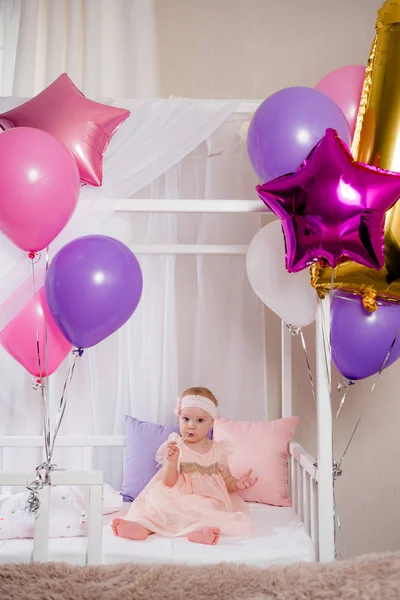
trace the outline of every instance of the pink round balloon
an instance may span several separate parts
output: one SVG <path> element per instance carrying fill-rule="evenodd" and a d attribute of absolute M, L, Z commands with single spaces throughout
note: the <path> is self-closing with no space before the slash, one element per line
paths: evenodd
<path fill-rule="evenodd" d="M 79 198 L 80 182 L 78 168 L 71 154 L 62 143 L 46 132 L 32 128 L 16 127 L 1 133 L 0 138 L 0 230 L 16 245 L 23 250 L 30 252 L 37 252 L 48 246 L 67 224 L 75 209 Z"/>
<path fill-rule="evenodd" d="M 339 68 L 331 72 L 318 82 L 316 89 L 322 92 L 331 98 L 339 106 L 349 122 L 352 135 L 354 132 L 365 74 L 365 67 L 361 65 L 350 65 Z"/>
<path fill-rule="evenodd" d="M 53 373 L 65 358 L 72 348 L 71 344 L 66 340 L 56 325 L 47 305 L 43 285 L 25 306 L 0 333 L 0 343 L 9 354 L 14 358 L 30 373 L 36 377 L 40 376 L 44 377 Z M 41 369 L 39 369 L 37 346 L 37 333 L 39 342 Z M 47 325 L 47 343 L 48 357 L 46 357 L 46 323 Z M 45 371 L 48 365 L 48 373 Z"/>

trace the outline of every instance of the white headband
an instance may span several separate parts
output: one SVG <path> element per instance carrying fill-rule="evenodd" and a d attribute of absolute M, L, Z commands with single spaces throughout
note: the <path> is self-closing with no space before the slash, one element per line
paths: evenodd
<path fill-rule="evenodd" d="M 182 398 L 178 398 L 177 404 L 175 412 L 178 417 L 184 408 L 199 408 L 204 410 L 210 414 L 213 419 L 215 419 L 217 415 L 217 409 L 214 403 L 209 399 L 203 396 L 197 395 L 187 395 Z"/>

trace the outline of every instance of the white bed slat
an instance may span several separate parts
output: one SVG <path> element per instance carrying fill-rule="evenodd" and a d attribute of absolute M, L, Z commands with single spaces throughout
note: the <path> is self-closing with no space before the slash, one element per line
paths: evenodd
<path fill-rule="evenodd" d="M 10 485 L 2 485 L 1 482 L 1 478 L 0 480 L 0 493 L 5 495 L 9 495 L 13 492 Z M 5 462 L 5 450 L 4 448 L 0 448 L 0 473 L 4 468 Z"/>
<path fill-rule="evenodd" d="M 55 485 L 74 485 L 78 486 L 83 485 L 101 485 L 103 480 L 103 473 L 100 471 L 92 471 L 88 472 L 78 471 L 67 471 L 54 469 L 51 473 L 51 482 Z M 22 472 L 2 471 L 0 474 L 0 485 L 21 486 L 26 486 L 28 479 L 33 473 Z"/>
<path fill-rule="evenodd" d="M 314 464 L 315 460 L 308 452 L 304 450 L 301 445 L 296 442 L 292 441 L 289 446 L 289 452 L 301 466 L 304 469 L 312 476 L 314 476 L 315 468 Z"/>
<path fill-rule="evenodd" d="M 303 468 L 302 473 L 302 487 L 303 497 L 302 501 L 303 507 L 303 521 L 308 533 L 310 534 L 310 519 L 311 521 L 310 513 L 309 490 L 309 482 L 310 476 Z"/>
<path fill-rule="evenodd" d="M 303 514 L 302 491 L 302 480 L 301 469 L 300 465 L 296 460 L 296 478 L 297 500 L 297 513 L 300 519 L 303 520 Z"/>
<path fill-rule="evenodd" d="M 1 485 L 1 479 L 0 482 L 0 494 L 9 495 L 11 494 L 11 486 Z M 4 448 L 0 447 L 0 472 L 3 470 L 4 466 Z"/>
<path fill-rule="evenodd" d="M 297 504 L 296 483 L 296 475 L 295 460 L 293 455 L 291 455 L 290 464 L 291 492 L 291 496 L 292 506 L 295 512 L 297 513 Z"/>
<path fill-rule="evenodd" d="M 191 213 L 202 214 L 209 213 L 220 214 L 224 213 L 228 214 L 243 213 L 259 213 L 267 215 L 271 215 L 271 219 L 275 218 L 262 201 L 258 199 L 240 199 L 236 200 L 224 199 L 170 199 L 160 200 L 148 198 L 138 199 L 122 199 L 118 198 L 108 199 L 103 199 L 99 198 L 93 206 L 94 210 L 102 212 L 109 211 L 127 213 L 133 212 L 140 213 Z"/>
<path fill-rule="evenodd" d="M 51 490 L 50 486 L 46 486 L 39 491 L 40 505 L 35 521 L 34 543 L 33 552 L 33 560 L 44 562 L 48 560 L 49 527 L 50 515 L 50 496 Z"/>
<path fill-rule="evenodd" d="M 310 477 L 310 498 L 311 520 L 311 538 L 316 548 L 317 556 L 319 552 L 319 546 L 318 523 L 318 500 L 317 485 L 315 481 Z"/>
<path fill-rule="evenodd" d="M 69 447 L 73 448 L 89 446 L 92 447 L 121 447 L 125 446 L 125 436 L 121 435 L 112 436 L 102 435 L 97 436 L 57 436 L 57 447 Z M 42 436 L 0 436 L 0 447 L 4 448 L 13 447 L 25 447 L 29 448 L 40 447 L 44 447 L 44 441 Z"/>
<path fill-rule="evenodd" d="M 171 244 L 167 245 L 153 244 L 136 244 L 130 246 L 131 251 L 138 255 L 159 255 L 163 256 L 172 255 L 228 255 L 241 256 L 246 255 L 248 249 L 248 245 L 223 245 L 201 244 Z"/>
<path fill-rule="evenodd" d="M 83 448 L 82 457 L 82 470 L 86 471 L 90 471 L 93 469 L 94 463 L 94 448 L 91 446 L 86 446 Z"/>
<path fill-rule="evenodd" d="M 295 512 L 303 523 L 316 548 L 316 556 L 318 556 L 317 541 L 318 543 L 318 523 L 317 500 L 317 484 L 315 480 L 315 462 L 314 458 L 295 442 L 291 442 L 289 447 L 290 455 L 290 459 L 289 463 L 290 469 L 291 493 L 292 507 Z"/>
<path fill-rule="evenodd" d="M 262 100 L 243 100 L 237 107 L 235 110 L 235 113 L 239 113 L 251 115 L 255 112 L 262 102 Z"/>
<path fill-rule="evenodd" d="M 92 565 L 97 564 L 101 564 L 102 548 L 102 485 L 95 485 L 90 487 L 89 492 L 88 532 L 88 545 L 87 564 Z"/>

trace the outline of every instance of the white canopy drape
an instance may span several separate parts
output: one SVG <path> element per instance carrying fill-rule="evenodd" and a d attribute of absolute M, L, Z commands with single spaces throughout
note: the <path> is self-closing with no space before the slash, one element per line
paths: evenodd
<path fill-rule="evenodd" d="M 144 277 L 144 294 L 137 312 L 121 330 L 94 348 L 86 351 L 80 360 L 72 384 L 62 432 L 66 434 L 123 434 L 125 413 L 147 420 L 174 422 L 175 397 L 187 386 L 206 385 L 213 390 L 220 402 L 221 414 L 231 418 L 263 419 L 267 415 L 263 307 L 251 290 L 246 277 L 244 256 L 154 256 L 139 255 Z M 261 225 L 258 215 L 222 215 L 122 214 L 96 211 L 96 202 L 105 197 L 211 199 L 252 197 L 255 181 L 240 132 L 246 116 L 234 113 L 235 103 L 176 99 L 151 101 L 114 101 L 131 109 L 132 116 L 113 138 L 105 156 L 103 188 L 83 188 L 77 214 L 51 247 L 51 255 L 68 240 L 91 231 L 113 235 L 129 245 L 182 243 L 247 244 Z M 41 433 L 41 407 L 39 394 L 31 389 L 29 375 L 1 349 L 0 356 L 0 404 L 2 408 L 1 433 Z M 29 259 L 2 237 L 0 279 L 3 302 L 21 273 L 21 281 L 27 280 Z M 109 452 L 103 452 L 99 464 L 113 484 L 118 485 L 122 464 L 115 462 Z M 53 410 L 57 405 L 66 369 L 65 363 L 51 379 L 50 391 Z M 21 466 L 22 456 L 32 466 L 32 454 L 22 451 L 7 458 L 10 467 Z M 19 102 L 14 97 L 0 100 L 0 112 Z M 70 455 L 63 458 L 63 465 L 72 467 L 74 458 Z M 32 290 L 27 283 L 23 292 L 27 299 Z M 2 319 L 9 319 L 13 304 Z"/>
<path fill-rule="evenodd" d="M 254 194 L 254 180 L 240 131 L 246 116 L 234 114 L 235 102 L 202 101 L 173 98 L 165 100 L 113 100 L 109 98 L 156 98 L 159 92 L 159 72 L 154 0 L 0 0 L 0 112 L 6 111 L 41 91 L 65 70 L 85 95 L 131 109 L 131 117 L 113 138 L 105 154 L 103 187 L 82 189 L 78 208 L 71 222 L 51 245 L 51 256 L 69 240 L 89 232 L 108 233 L 130 245 L 140 243 L 182 243 L 247 244 L 260 226 L 260 217 L 253 215 L 154 215 L 120 214 L 95 209 L 101 199 L 130 198 L 246 198 Z M 209 385 L 221 402 L 221 414 L 234 418 L 263 418 L 267 415 L 263 308 L 247 284 L 244 256 L 140 256 L 145 283 L 142 301 L 135 315 L 121 330 L 97 346 L 85 352 L 74 374 L 62 434 L 123 434 L 125 413 L 147 420 L 173 422 L 176 395 L 189 385 Z M 29 375 L 0 347 L 0 434 L 39 434 L 42 430 L 40 394 L 32 389 Z M 0 329 L 20 310 L 32 293 L 29 259 L 0 235 Z M 33 468 L 40 459 L 29 451 L 20 449 L 4 456 L 4 468 Z M 99 464 L 109 481 L 118 487 L 122 464 L 105 451 L 99 454 Z M 67 367 L 65 363 L 50 380 L 51 406 L 56 409 Z M 63 466 L 76 467 L 73 453 L 60 457 Z M 36 268 L 38 285 L 44 278 L 43 258 Z"/>
<path fill-rule="evenodd" d="M 159 91 L 158 52 L 154 0 L 0 0 L 0 95 L 30 96 L 39 92 L 63 72 L 67 72 L 79 88 L 90 97 L 158 97 Z"/>

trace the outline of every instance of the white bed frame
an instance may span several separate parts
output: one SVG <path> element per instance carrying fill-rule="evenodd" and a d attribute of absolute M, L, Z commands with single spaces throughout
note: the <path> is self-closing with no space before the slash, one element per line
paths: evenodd
<path fill-rule="evenodd" d="M 316 460 L 298 444 L 294 442 L 290 444 L 290 483 L 293 508 L 305 526 L 314 544 L 316 556 L 319 561 L 329 561 L 335 559 L 334 532 L 332 425 L 330 397 L 330 352 L 327 336 L 329 319 L 330 301 L 328 297 L 319 304 L 316 331 L 316 397 L 317 419 L 317 456 Z M 52 475 L 52 483 L 60 485 L 85 485 L 89 486 L 88 537 L 87 564 L 101 564 L 102 508 L 102 491 L 103 477 L 101 472 L 93 470 L 93 449 L 99 447 L 125 447 L 124 436 L 93 436 L 89 437 L 57 437 L 57 447 L 82 448 L 82 472 L 54 471 Z M 269 213 L 261 200 L 246 199 L 242 200 L 191 200 L 114 199 L 95 203 L 99 210 L 111 210 L 123 213 L 135 212 L 146 213 Z M 138 245 L 131 248 L 136 254 L 213 255 L 245 255 L 248 247 L 239 245 L 172 245 Z M 6 493 L 6 486 L 26 486 L 29 474 L 3 471 L 3 453 L 5 448 L 20 447 L 34 448 L 43 447 L 43 438 L 38 436 L 0 436 L 0 493 Z M 281 333 L 281 369 L 282 417 L 292 416 L 292 336 L 282 322 Z M 32 559 L 42 561 L 48 560 L 49 526 L 49 506 L 51 487 L 47 486 L 40 491 L 41 508 L 36 519 L 35 534 Z M 256 110 L 258 103 L 245 102 L 240 104 L 236 112 L 252 114 Z"/>

